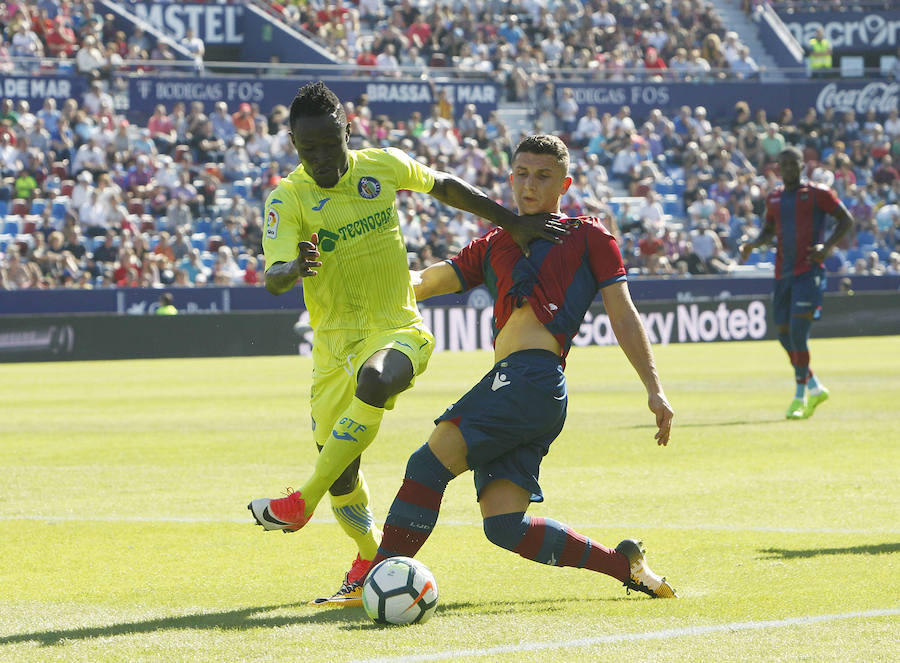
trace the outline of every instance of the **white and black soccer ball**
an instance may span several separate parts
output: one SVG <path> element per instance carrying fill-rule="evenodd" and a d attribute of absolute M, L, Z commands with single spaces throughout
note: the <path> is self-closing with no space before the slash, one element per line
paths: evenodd
<path fill-rule="evenodd" d="M 368 616 L 376 623 L 402 625 L 427 622 L 435 611 L 438 600 L 438 591 L 436 582 L 430 570 L 423 563 L 408 557 L 392 557 L 381 562 L 371 570 L 364 584 L 362 596 L 363 606 Z"/>

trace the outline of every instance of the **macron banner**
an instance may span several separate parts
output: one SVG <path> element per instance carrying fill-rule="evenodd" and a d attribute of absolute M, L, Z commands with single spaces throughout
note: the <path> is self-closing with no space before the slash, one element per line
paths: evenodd
<path fill-rule="evenodd" d="M 893 54 L 900 45 L 900 11 L 846 11 L 842 12 L 814 11 L 810 12 L 798 11 L 789 13 L 782 11 L 778 15 L 800 44 L 806 46 L 820 27 L 824 30 L 826 39 L 831 43 L 835 52 L 851 52 L 880 51 Z"/>

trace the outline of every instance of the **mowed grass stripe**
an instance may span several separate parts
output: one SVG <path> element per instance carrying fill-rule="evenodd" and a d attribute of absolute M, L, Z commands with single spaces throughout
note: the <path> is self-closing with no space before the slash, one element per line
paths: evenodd
<path fill-rule="evenodd" d="M 754 621 L 681 627 L 657 631 L 616 634 L 562 641 L 534 641 L 481 649 L 457 649 L 434 653 L 392 657 L 384 657 L 365 659 L 356 663 L 422 663 L 431 661 L 456 660 L 465 657 L 485 657 L 511 653 L 556 650 L 567 650 L 589 647 L 596 645 L 690 637 L 700 637 L 724 632 L 728 633 L 782 628 L 800 626 L 809 626 L 838 621 L 879 618 L 900 615 L 900 608 L 854 612 L 839 614 L 802 616 L 777 620 Z"/>
<path fill-rule="evenodd" d="M 312 525 L 292 536 L 263 532 L 250 521 L 246 502 L 302 483 L 317 456 L 309 434 L 309 359 L 271 357 L 0 365 L 0 614 L 0 661 L 82 663 L 236 661 L 331 663 L 453 652 L 455 662 L 568 663 L 573 660 L 734 661 L 893 661 L 900 646 L 896 615 L 705 632 L 690 629 L 894 610 L 900 566 L 900 443 L 900 337 L 812 340 L 813 368 L 833 394 L 809 421 L 787 422 L 782 414 L 793 393 L 793 371 L 777 342 L 656 346 L 657 364 L 677 415 L 670 447 L 657 448 L 642 386 L 619 348 L 573 348 L 568 364 L 569 420 L 540 470 L 546 501 L 528 512 L 559 520 L 610 547 L 623 538 L 643 538 L 651 567 L 670 578 L 682 598 L 660 602 L 632 593 L 605 575 L 532 564 L 485 540 L 470 474 L 449 484 L 436 530 L 418 556 L 435 574 L 442 594 L 437 614 L 422 627 L 385 629 L 373 625 L 360 609 L 322 611 L 307 602 L 336 590 L 356 551 L 323 502 Z M 363 460 L 376 518 L 382 524 L 411 452 L 427 440 L 434 419 L 492 366 L 490 353 L 437 353 L 413 390 L 401 396 Z"/>
<path fill-rule="evenodd" d="M 803 534 L 862 534 L 867 535 L 890 534 L 900 534 L 900 529 L 805 528 L 775 527 L 749 527 L 699 524 L 691 525 L 616 523 L 568 523 L 570 527 L 577 529 L 625 529 L 648 530 L 715 531 Z M 74 522 L 147 523 L 167 523 L 206 524 L 231 523 L 248 524 L 248 518 L 227 518 L 118 516 L 100 517 L 78 516 L 22 516 L 0 516 L 0 521 Z M 482 521 L 455 521 L 441 520 L 441 527 L 483 527 Z M 309 521 L 308 527 L 318 524 L 335 524 L 335 519 L 315 517 Z"/>

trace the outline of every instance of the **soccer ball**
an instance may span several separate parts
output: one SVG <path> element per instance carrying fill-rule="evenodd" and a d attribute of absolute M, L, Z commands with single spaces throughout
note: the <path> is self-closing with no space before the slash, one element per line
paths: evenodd
<path fill-rule="evenodd" d="M 368 616 L 378 624 L 391 624 L 402 625 L 427 622 L 435 611 L 438 599 L 438 589 L 433 575 L 425 565 L 410 557 L 392 557 L 381 562 L 371 570 L 364 584 L 362 598 L 363 606 Z"/>

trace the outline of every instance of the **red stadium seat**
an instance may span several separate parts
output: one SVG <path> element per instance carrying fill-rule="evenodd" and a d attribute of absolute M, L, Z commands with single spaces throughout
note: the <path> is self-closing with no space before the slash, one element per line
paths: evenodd
<path fill-rule="evenodd" d="M 30 215 L 25 217 L 22 226 L 22 234 L 28 234 L 33 235 L 35 232 L 41 220 L 40 216 Z"/>
<path fill-rule="evenodd" d="M 60 188 L 60 195 L 67 196 L 71 197 L 72 191 L 74 189 L 75 183 L 73 180 L 68 179 L 64 179 L 61 183 Z"/>
<path fill-rule="evenodd" d="M 69 177 L 68 168 L 68 161 L 60 161 L 58 162 L 54 162 L 52 166 L 52 170 L 53 174 L 60 178 L 60 180 L 64 180 Z"/>
<path fill-rule="evenodd" d="M 30 208 L 30 203 L 24 199 L 18 198 L 13 200 L 9 213 L 14 215 L 23 216 L 29 212 Z"/>
<path fill-rule="evenodd" d="M 155 232 L 156 228 L 155 222 L 152 216 L 148 214 L 141 214 L 140 217 L 140 232 Z"/>
<path fill-rule="evenodd" d="M 174 152 L 174 160 L 177 162 L 182 162 L 186 154 L 190 152 L 189 146 L 185 145 L 176 145 Z"/>
<path fill-rule="evenodd" d="M 207 250 L 214 253 L 223 245 L 223 241 L 220 235 L 213 235 L 209 237 L 208 242 Z"/>
<path fill-rule="evenodd" d="M 142 215 L 145 211 L 145 205 L 143 200 L 137 199 L 131 199 L 128 204 L 128 213 L 131 214 Z"/>

